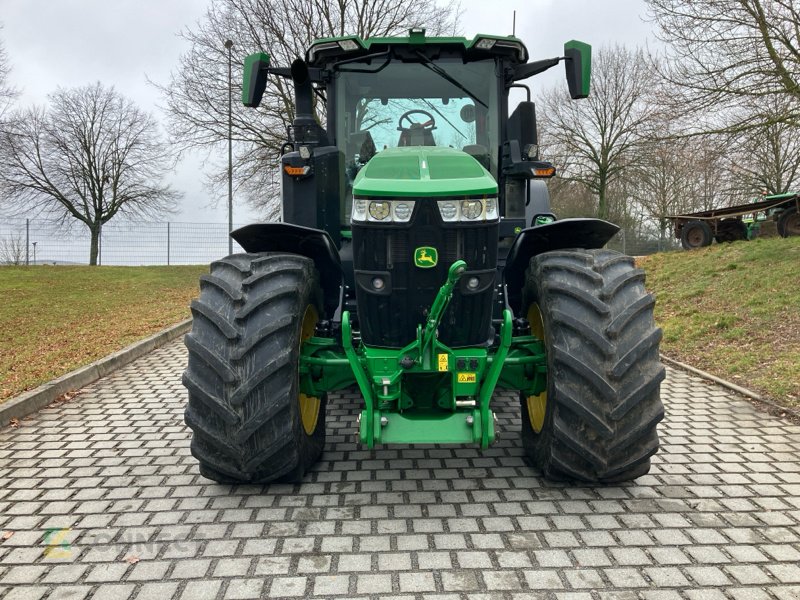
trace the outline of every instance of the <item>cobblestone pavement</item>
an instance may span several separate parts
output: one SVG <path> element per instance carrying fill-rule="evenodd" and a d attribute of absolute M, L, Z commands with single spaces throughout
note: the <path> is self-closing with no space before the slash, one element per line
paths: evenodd
<path fill-rule="evenodd" d="M 321 462 L 302 486 L 219 486 L 201 477 L 189 450 L 189 434 L 181 419 L 186 395 L 179 381 L 186 354 L 180 341 L 152 353 L 88 389 L 68 403 L 48 408 L 15 428 L 0 429 L 0 600 L 52 598 L 126 599 L 304 597 L 345 598 L 564 598 L 724 599 L 800 598 L 800 427 L 760 413 L 723 390 L 671 369 L 663 387 L 668 416 L 661 429 L 662 448 L 649 475 L 625 486 L 592 488 L 548 484 L 522 462 L 518 438 L 519 412 L 511 395 L 499 397 L 499 443 L 487 452 L 466 448 L 395 448 L 370 452 L 357 449 L 352 439 L 358 396 L 344 393 L 330 402 L 328 446 Z"/>

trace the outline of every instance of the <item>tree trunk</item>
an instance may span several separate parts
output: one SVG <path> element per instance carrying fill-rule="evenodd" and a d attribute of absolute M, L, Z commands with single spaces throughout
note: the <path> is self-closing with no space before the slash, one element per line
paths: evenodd
<path fill-rule="evenodd" d="M 604 184 L 599 191 L 598 196 L 598 218 L 603 220 L 607 219 L 606 193 Z"/>
<path fill-rule="evenodd" d="M 90 257 L 89 262 L 90 266 L 96 266 L 98 263 L 100 237 L 101 227 L 99 223 L 90 225 Z"/>
<path fill-rule="evenodd" d="M 607 196 L 608 188 L 607 170 L 602 166 L 600 166 L 598 176 L 598 218 L 604 220 L 608 218 Z"/>

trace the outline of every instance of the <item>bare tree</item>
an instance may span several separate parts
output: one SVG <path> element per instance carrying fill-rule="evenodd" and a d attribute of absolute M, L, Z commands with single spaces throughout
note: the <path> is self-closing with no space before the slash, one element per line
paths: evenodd
<path fill-rule="evenodd" d="M 12 234 L 8 237 L 0 240 L 0 264 L 13 265 L 21 265 L 25 262 L 26 250 L 25 241 L 21 234 Z"/>
<path fill-rule="evenodd" d="M 698 173 L 699 158 L 702 153 L 701 147 L 707 140 L 701 137 L 685 138 L 652 137 L 640 146 L 641 158 L 630 178 L 634 192 L 636 203 L 641 209 L 643 219 L 652 222 L 662 243 L 666 239 L 670 221 L 665 217 L 674 214 L 694 211 L 705 200 L 695 196 L 702 187 L 698 182 L 701 177 Z M 662 122 L 661 132 L 669 132 L 670 122 Z"/>
<path fill-rule="evenodd" d="M 597 197 L 597 217 L 608 218 L 612 212 L 609 203 L 609 189 L 637 159 L 635 149 L 647 133 L 654 111 L 647 97 L 653 81 L 653 73 L 643 51 L 619 46 L 600 48 L 594 58 L 592 68 L 592 90 L 588 99 L 577 102 L 571 101 L 561 85 L 546 91 L 539 102 L 539 116 L 545 153 L 557 164 L 561 178 L 582 184 Z"/>
<path fill-rule="evenodd" d="M 226 143 L 228 138 L 228 50 L 223 46 L 226 39 L 233 41 L 231 52 L 234 66 L 234 98 L 238 99 L 241 87 L 241 66 L 246 55 L 260 51 L 269 51 L 274 64 L 288 66 L 297 57 L 303 57 L 313 39 L 353 34 L 365 38 L 403 34 L 411 27 L 425 26 L 429 35 L 453 34 L 457 29 L 457 6 L 453 0 L 443 6 L 429 0 L 336 0 L 213 0 L 203 20 L 180 35 L 191 44 L 189 50 L 182 56 L 169 84 L 160 86 L 170 118 L 170 135 L 181 150 L 200 148 L 211 150 Z M 234 102 L 232 135 L 236 148 L 234 166 L 237 187 L 245 192 L 252 205 L 265 211 L 267 218 L 275 216 L 276 203 L 272 199 L 277 188 L 274 178 L 286 128 L 294 118 L 292 84 L 276 76 L 271 80 L 259 110 L 244 109 L 239 102 Z M 213 179 L 218 183 L 225 181 L 226 172 L 221 169 Z"/>
<path fill-rule="evenodd" d="M 779 116 L 785 113 L 787 102 L 785 98 L 775 97 L 760 100 L 762 114 L 775 115 L 774 121 L 763 125 L 759 128 L 736 133 L 729 136 L 729 166 L 732 182 L 746 196 L 751 197 L 760 194 L 779 194 L 791 191 L 800 183 L 800 126 L 780 120 Z"/>
<path fill-rule="evenodd" d="M 673 86 L 675 93 L 663 97 L 675 108 L 692 115 L 696 130 L 738 131 L 776 122 L 800 123 L 800 6 L 796 0 L 647 0 L 652 18 L 658 29 L 658 37 L 669 45 L 666 62 L 659 63 L 659 73 Z M 738 110 L 743 100 L 770 98 L 777 96 L 785 98 L 785 111 L 780 114 L 758 110 L 745 114 Z"/>
<path fill-rule="evenodd" d="M 0 40 L 0 128 L 2 128 L 6 119 L 6 115 L 9 111 L 12 102 L 17 95 L 17 91 L 12 87 L 9 81 L 9 76 L 11 69 L 7 53 L 6 52 L 2 40 Z"/>
<path fill-rule="evenodd" d="M 102 226 L 118 214 L 146 215 L 172 209 L 179 194 L 160 182 L 174 163 L 159 137 L 157 125 L 153 118 L 114 90 L 98 84 L 58 91 L 49 96 L 51 109 L 32 108 L 22 112 L 0 136 L 0 146 L 4 147 L 6 155 L 0 166 L 0 178 L 7 190 L 15 211 L 33 210 L 55 216 L 62 220 L 77 219 L 88 227 L 91 235 L 90 264 L 97 265 L 98 245 Z"/>

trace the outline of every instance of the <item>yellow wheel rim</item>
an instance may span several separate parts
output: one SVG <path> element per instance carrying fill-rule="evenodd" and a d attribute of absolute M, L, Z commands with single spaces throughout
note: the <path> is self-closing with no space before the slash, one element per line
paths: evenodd
<path fill-rule="evenodd" d="M 528 396 L 526 401 L 530 425 L 536 433 L 540 433 L 543 428 L 546 410 L 547 400 L 547 392 L 545 391 L 535 396 Z M 531 329 L 532 334 L 542 340 L 545 340 L 544 328 L 542 316 L 538 305 L 534 303 L 529 306 L 527 316 Z"/>
<path fill-rule="evenodd" d="M 300 393 L 298 398 L 302 425 L 305 431 L 308 435 L 312 435 L 316 428 L 321 403 L 319 398 Z M 309 305 L 305 312 L 301 326 L 300 345 L 308 339 L 313 336 L 318 319 L 318 313 L 313 305 Z"/>

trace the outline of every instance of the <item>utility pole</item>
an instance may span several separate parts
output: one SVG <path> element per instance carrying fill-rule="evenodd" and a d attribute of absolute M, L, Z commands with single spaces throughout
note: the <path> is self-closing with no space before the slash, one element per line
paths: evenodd
<path fill-rule="evenodd" d="M 224 44 L 228 52 L 228 226 L 229 235 L 228 238 L 228 251 L 229 255 L 233 253 L 232 240 L 230 236 L 233 224 L 233 211 L 232 207 L 233 199 L 232 172 L 232 51 L 233 43 L 229 38 Z"/>

